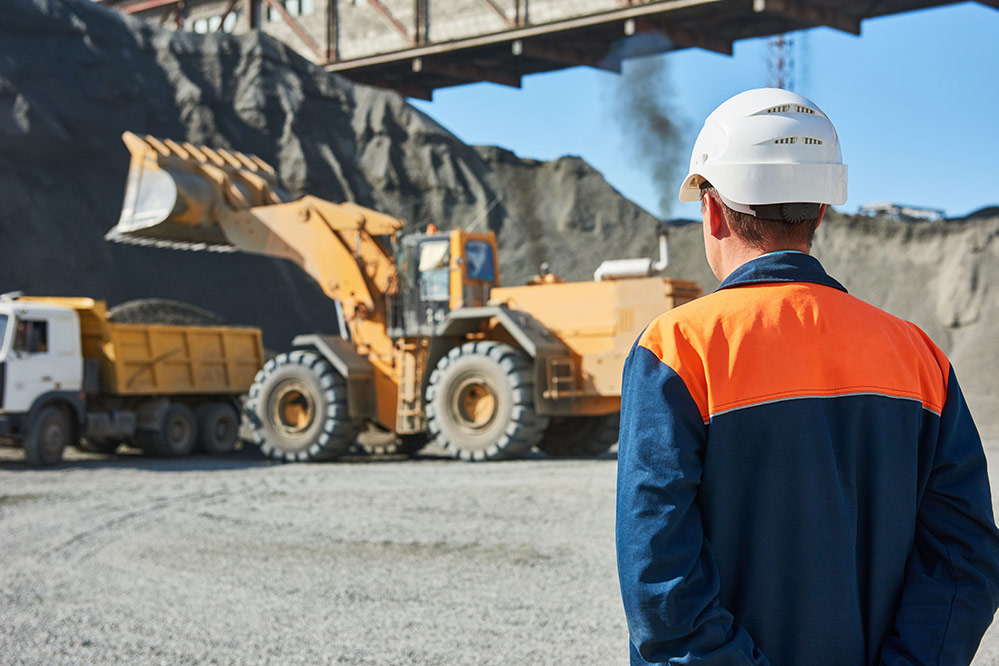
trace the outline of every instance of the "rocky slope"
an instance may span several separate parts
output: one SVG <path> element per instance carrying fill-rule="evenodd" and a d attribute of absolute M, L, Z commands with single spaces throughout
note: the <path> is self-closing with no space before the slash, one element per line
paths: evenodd
<path fill-rule="evenodd" d="M 603 259 L 653 255 L 655 218 L 618 194 L 589 164 L 571 156 L 550 162 L 526 161 L 501 148 L 467 146 L 396 94 L 355 85 L 310 64 L 276 41 L 258 34 L 204 36 L 166 32 L 82 0 L 6 0 L 0 35 L 0 291 L 19 289 L 36 294 L 90 295 L 118 303 L 132 298 L 170 297 L 220 313 L 229 321 L 263 325 L 267 346 L 280 350 L 296 332 L 336 329 L 332 309 L 317 287 L 292 264 L 258 257 L 181 252 L 108 244 L 102 236 L 117 221 L 129 158 L 119 136 L 125 130 L 253 152 L 276 166 L 290 191 L 358 202 L 404 218 L 413 228 L 469 226 L 498 232 L 503 281 L 519 283 L 544 262 L 569 279 L 586 279 Z M 977 417 L 998 437 L 999 365 L 994 357 L 999 304 L 995 292 L 998 215 L 989 210 L 972 220 L 912 225 L 833 216 L 819 231 L 815 252 L 855 293 L 921 325 L 951 354 Z M 671 273 L 715 285 L 701 255 L 698 225 L 673 230 Z"/>

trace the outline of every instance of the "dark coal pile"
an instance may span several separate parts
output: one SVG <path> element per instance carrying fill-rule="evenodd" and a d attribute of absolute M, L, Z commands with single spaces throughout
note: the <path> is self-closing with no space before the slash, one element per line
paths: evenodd
<path fill-rule="evenodd" d="M 112 307 L 109 311 L 109 317 L 117 323 L 144 323 L 174 325 L 209 326 L 218 326 L 227 324 L 221 316 L 192 305 L 166 299 L 150 298 L 130 301 Z"/>
<path fill-rule="evenodd" d="M 266 35 L 198 35 L 167 32 L 83 0 L 5 0 L 0 37 L 0 291 L 23 290 L 30 294 L 87 295 L 118 303 L 133 299 L 168 298 L 199 306 L 231 323 L 262 325 L 267 346 L 281 349 L 299 332 L 336 330 L 333 307 L 314 283 L 290 263 L 258 257 L 170 251 L 106 243 L 102 236 L 118 220 L 129 156 L 119 137 L 124 130 L 255 153 L 275 166 L 288 189 L 334 200 L 351 200 L 406 219 L 410 227 L 493 229 L 499 235 L 502 282 L 516 285 L 545 263 L 568 279 L 587 279 L 603 259 L 654 255 L 654 218 L 616 192 L 591 166 L 572 156 L 549 162 L 527 161 L 496 147 L 469 147 L 394 93 L 363 87 L 320 70 Z M 922 325 L 951 355 L 978 419 L 999 436 L 995 293 L 998 216 L 987 210 L 971 220 L 914 225 L 833 216 L 819 231 L 815 252 L 854 293 Z M 673 230 L 671 275 L 701 280 L 708 290 L 716 284 L 704 263 L 697 224 Z"/>

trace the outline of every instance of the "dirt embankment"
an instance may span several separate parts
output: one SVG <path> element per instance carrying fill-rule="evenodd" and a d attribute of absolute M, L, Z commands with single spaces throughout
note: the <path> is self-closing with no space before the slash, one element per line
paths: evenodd
<path fill-rule="evenodd" d="M 261 34 L 197 36 L 164 31 L 83 0 L 7 0 L 0 28 L 0 270 L 0 291 L 95 296 L 114 302 L 155 297 L 177 299 L 217 312 L 231 322 L 262 325 L 268 347 L 282 349 L 296 333 L 337 328 L 330 303 L 311 280 L 287 262 L 249 256 L 180 252 L 109 244 L 102 237 L 118 218 L 129 158 L 119 136 L 125 130 L 253 152 L 276 166 L 291 192 L 358 202 L 406 219 L 414 229 L 432 222 L 443 228 L 473 225 L 498 232 L 504 283 L 517 284 L 547 261 L 555 272 L 571 279 L 587 279 L 602 259 L 654 255 L 654 218 L 615 191 L 591 166 L 572 156 L 549 162 L 524 160 L 500 148 L 467 146 L 396 94 L 355 85 L 310 64 L 283 45 Z M 919 324 L 950 354 L 977 418 L 992 436 L 999 436 L 999 362 L 995 358 L 999 299 L 995 292 L 998 215 L 992 213 L 968 220 L 918 225 L 833 216 L 820 228 L 814 251 L 855 294 Z M 671 274 L 715 285 L 703 259 L 698 225 L 673 229 Z"/>

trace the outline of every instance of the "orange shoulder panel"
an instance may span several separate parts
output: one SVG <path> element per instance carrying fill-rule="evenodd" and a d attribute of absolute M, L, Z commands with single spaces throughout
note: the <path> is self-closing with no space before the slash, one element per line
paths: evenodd
<path fill-rule="evenodd" d="M 919 328 L 836 289 L 809 283 L 772 283 L 724 289 L 662 315 L 649 326 L 639 342 L 681 376 L 706 421 L 720 413 L 758 404 L 796 398 L 872 394 L 916 400 L 928 409 L 940 414 L 945 400 L 950 362 Z"/>

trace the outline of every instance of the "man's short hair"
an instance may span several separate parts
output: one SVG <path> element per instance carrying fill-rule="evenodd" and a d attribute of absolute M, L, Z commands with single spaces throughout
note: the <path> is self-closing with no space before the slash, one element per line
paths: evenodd
<path fill-rule="evenodd" d="M 803 245 L 811 246 L 813 237 L 819 221 L 819 217 L 793 221 L 764 219 L 744 212 L 734 210 L 725 204 L 714 187 L 706 181 L 700 185 L 702 204 L 704 196 L 711 195 L 719 205 L 728 223 L 738 237 L 756 249 L 767 251 L 797 247 Z"/>

